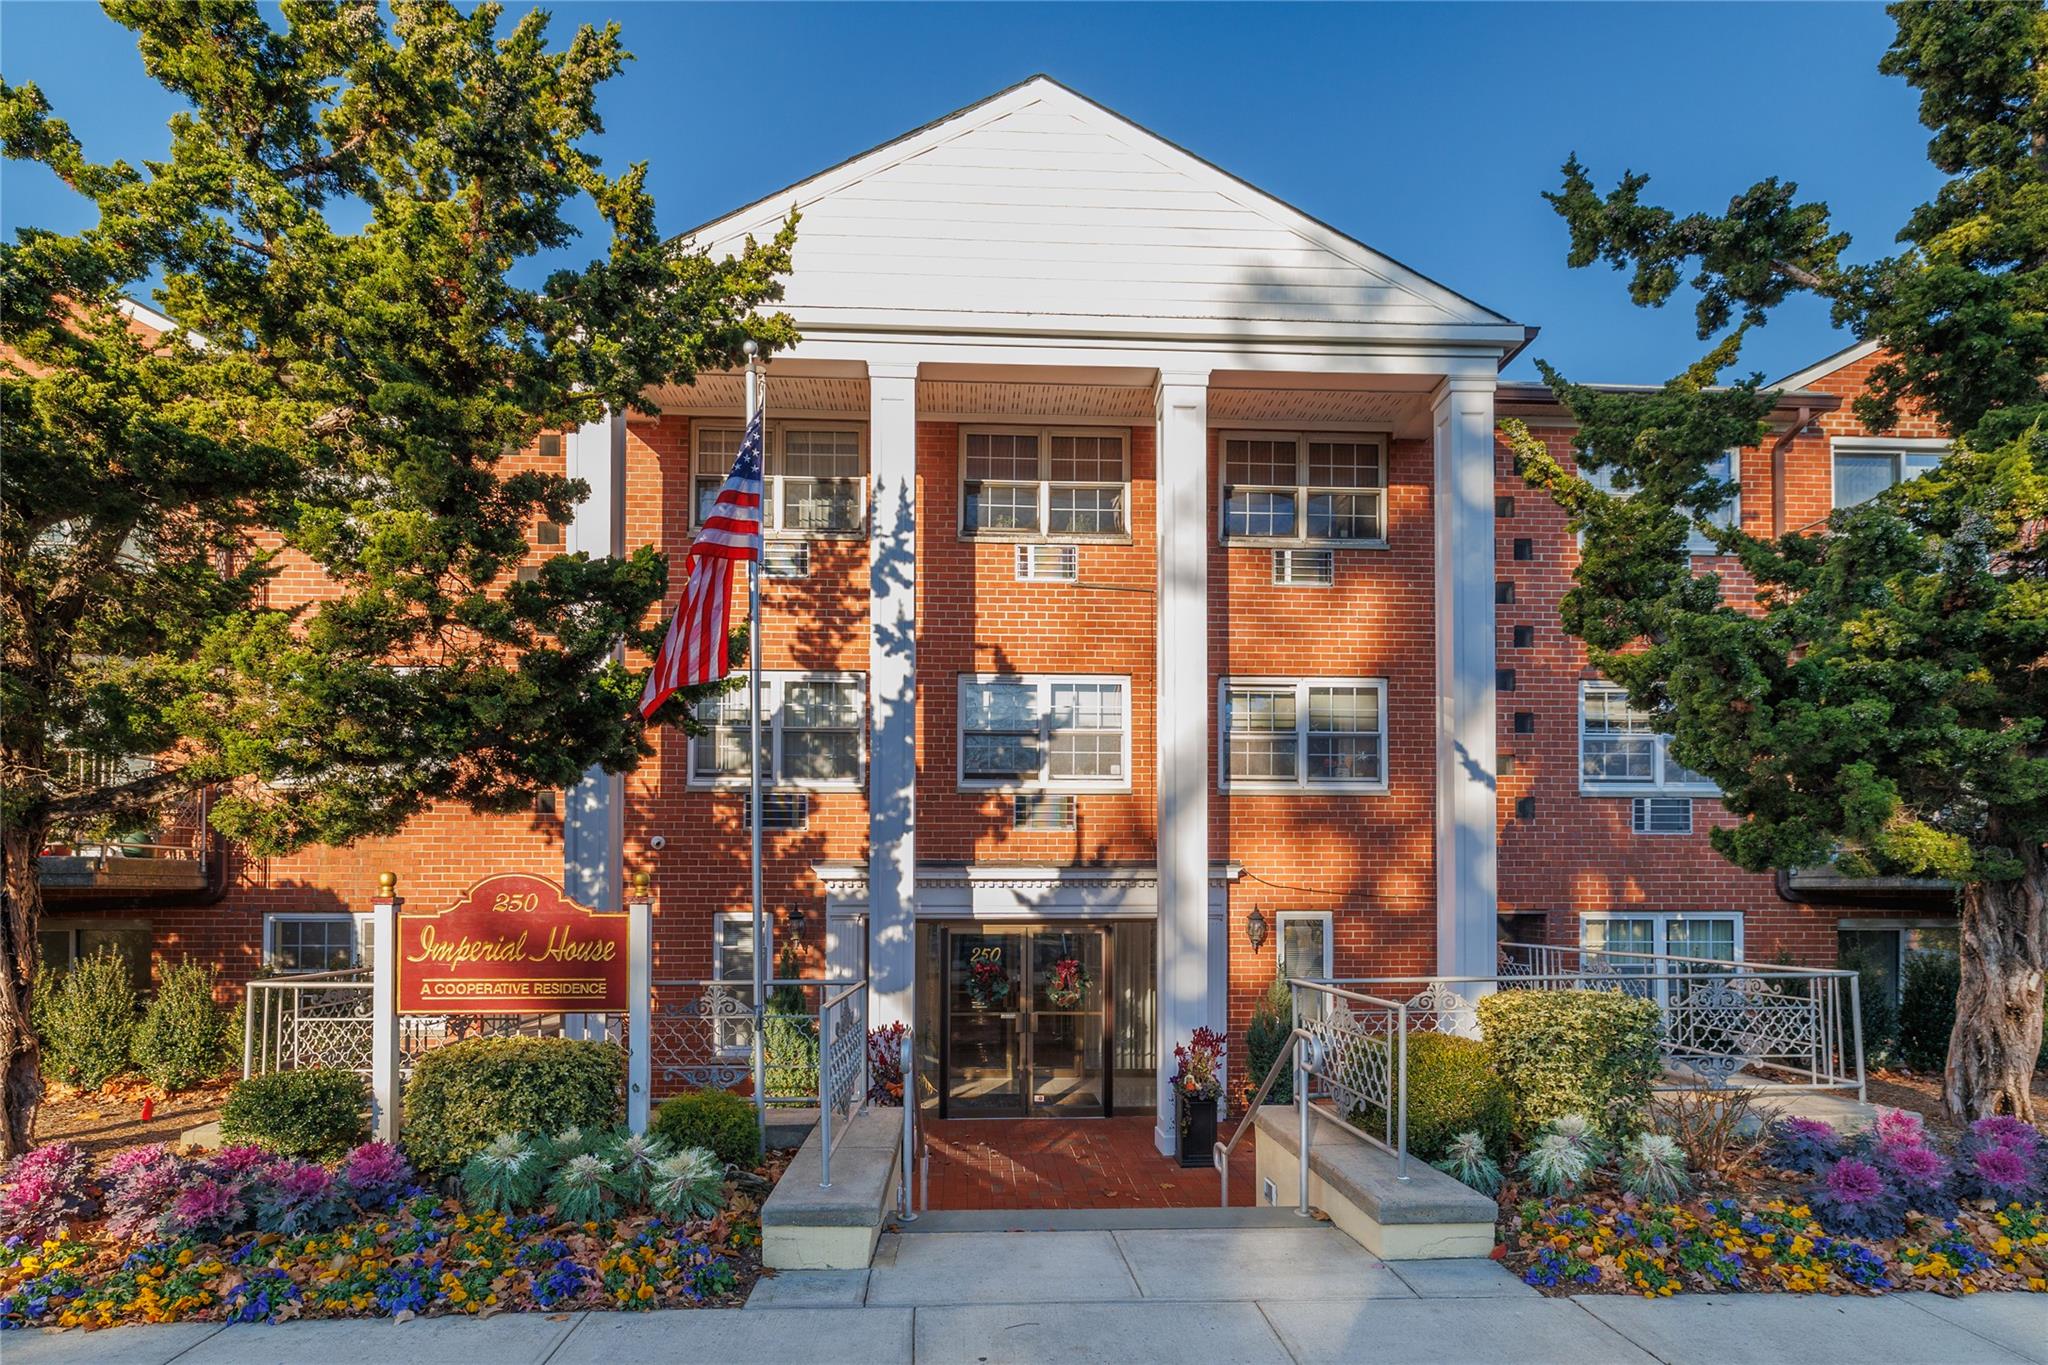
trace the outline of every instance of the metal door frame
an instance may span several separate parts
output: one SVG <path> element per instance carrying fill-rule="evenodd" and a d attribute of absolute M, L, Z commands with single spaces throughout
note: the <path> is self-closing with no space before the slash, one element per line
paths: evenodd
<path fill-rule="evenodd" d="M 972 1118 L 1107 1118 L 1115 1115 L 1115 1061 L 1114 923 L 1110 921 L 1031 920 L 1025 921 L 960 920 L 939 922 L 939 1037 L 938 1118 L 950 1118 L 953 937 L 957 931 L 983 935 L 1010 934 L 1022 940 L 1020 976 L 1018 1077 L 1019 1109 L 1013 1113 L 974 1114 Z M 1028 1004 L 1034 997 L 1035 981 L 1030 947 L 1034 935 L 1046 931 L 1096 934 L 1101 942 L 1101 981 L 1099 985 L 1102 1018 L 1100 1069 L 1103 1102 L 1098 1113 L 1038 1109 L 1032 1096 L 1033 1025 L 1037 1011 Z"/>

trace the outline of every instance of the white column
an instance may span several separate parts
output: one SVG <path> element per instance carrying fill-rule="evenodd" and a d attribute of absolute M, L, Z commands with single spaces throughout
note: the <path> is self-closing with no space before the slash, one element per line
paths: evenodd
<path fill-rule="evenodd" d="M 1207 561 L 1209 543 L 1207 433 L 1207 372 L 1162 372 L 1157 392 L 1157 702 L 1158 1016 L 1160 1034 L 1155 1141 L 1162 1153 L 1173 1150 L 1175 1139 L 1172 1089 L 1173 1049 L 1210 1020 L 1210 929 L 1208 895 L 1209 688 Z"/>
<path fill-rule="evenodd" d="M 916 759 L 916 688 L 915 575 L 916 561 L 916 365 L 870 363 L 870 487 L 871 594 L 869 795 L 870 821 L 868 945 L 871 1027 L 914 1020 L 916 853 L 914 829 Z"/>
<path fill-rule="evenodd" d="M 1496 950 L 1497 862 L 1495 669 L 1494 382 L 1491 376 L 1449 378 L 1433 397 L 1435 517 L 1435 635 L 1438 719 L 1436 835 L 1437 967 L 1442 975 L 1485 976 L 1494 973 Z"/>
<path fill-rule="evenodd" d="M 648 876 L 644 871 L 635 875 L 633 894 L 628 903 L 628 986 L 629 998 L 627 1040 L 629 1050 L 628 1067 L 627 1123 L 632 1133 L 645 1133 L 649 1122 L 651 1098 L 651 1017 L 652 899 Z"/>
<path fill-rule="evenodd" d="M 563 812 L 564 890 L 569 899 L 598 910 L 620 910 L 622 903 L 623 779 L 593 766 L 566 796 Z M 625 414 L 608 411 L 601 417 L 565 438 L 566 474 L 589 485 L 589 496 L 579 504 L 565 534 L 565 552 L 583 552 L 596 559 L 624 554 L 626 435 Z"/>
<path fill-rule="evenodd" d="M 397 1142 L 401 1118 L 401 1060 L 396 996 L 397 914 L 402 902 L 396 894 L 394 873 L 380 874 L 378 894 L 372 904 L 372 1135 L 381 1142 Z"/>

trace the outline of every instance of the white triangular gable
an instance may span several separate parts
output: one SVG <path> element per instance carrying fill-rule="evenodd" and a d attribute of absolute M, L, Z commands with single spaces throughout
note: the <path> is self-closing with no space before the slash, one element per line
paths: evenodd
<path fill-rule="evenodd" d="M 1036 78 L 690 233 L 714 254 L 734 250 L 745 235 L 767 236 L 793 206 L 803 214 L 785 307 L 805 330 L 834 327 L 1128 335 L 1387 337 L 1486 340 L 1515 329 L 1506 319 L 1295 210 L 1045 77 Z"/>

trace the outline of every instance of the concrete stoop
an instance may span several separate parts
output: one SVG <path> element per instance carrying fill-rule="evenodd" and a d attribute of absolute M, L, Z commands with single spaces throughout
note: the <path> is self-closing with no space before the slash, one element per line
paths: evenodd
<path fill-rule="evenodd" d="M 852 1118 L 831 1157 L 832 1186 L 821 1189 L 822 1130 L 812 1129 L 762 1208 L 763 1264 L 776 1270 L 847 1270 L 868 1268 L 885 1219 L 895 1212 L 901 1153 L 901 1115 L 899 1110 L 870 1109 Z"/>
<path fill-rule="evenodd" d="M 1407 1181 L 1400 1180 L 1398 1158 L 1366 1143 L 1321 1114 L 1313 1116 L 1310 1145 L 1310 1203 L 1368 1251 L 1388 1261 L 1488 1257 L 1494 1245 L 1497 1204 L 1411 1155 Z M 1292 1205 L 1299 1196 L 1299 1113 L 1293 1106 L 1263 1106 L 1257 1116 L 1257 1175 L 1262 1203 L 1269 1181 L 1275 1192 L 1274 1204 Z"/>

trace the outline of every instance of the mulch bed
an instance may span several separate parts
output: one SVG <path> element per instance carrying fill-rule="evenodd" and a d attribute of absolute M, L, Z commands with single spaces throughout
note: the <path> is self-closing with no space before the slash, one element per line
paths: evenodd
<path fill-rule="evenodd" d="M 96 1156 L 104 1156 L 122 1148 L 159 1143 L 176 1144 L 184 1132 L 216 1119 L 234 1078 L 228 1076 L 191 1090 L 168 1095 L 137 1076 L 117 1078 L 98 1091 L 83 1090 L 50 1080 L 35 1119 L 35 1140 L 38 1145 L 67 1140 Z M 151 1118 L 141 1117 L 146 1102 L 151 1107 Z"/>

